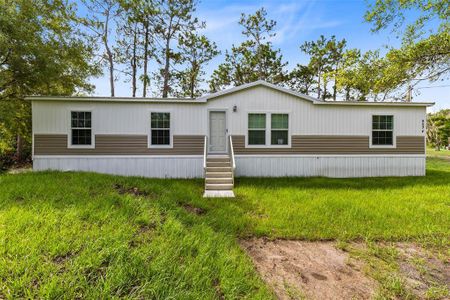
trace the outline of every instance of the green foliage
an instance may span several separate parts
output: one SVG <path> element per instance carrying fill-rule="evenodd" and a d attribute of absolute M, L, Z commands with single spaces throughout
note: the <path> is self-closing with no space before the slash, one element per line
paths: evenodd
<path fill-rule="evenodd" d="M 196 9 L 197 2 L 193 0 L 176 0 L 172 1 L 158 0 L 154 2 L 157 10 L 154 26 L 155 36 L 159 41 L 158 53 L 154 57 L 159 66 L 159 70 L 156 71 L 154 75 L 160 91 L 163 98 L 167 98 L 173 91 L 173 86 L 176 86 L 176 78 L 175 73 L 171 70 L 173 67 L 182 63 L 182 57 L 178 49 L 178 39 L 179 35 L 186 35 L 189 33 L 195 32 L 199 29 L 205 27 L 205 23 L 201 22 L 192 15 Z"/>
<path fill-rule="evenodd" d="M 355 101 L 382 100 L 383 98 L 380 99 L 380 94 L 384 93 L 386 97 L 387 92 L 391 86 L 387 81 L 383 72 L 385 65 L 385 60 L 381 58 L 378 51 L 370 51 L 363 53 L 357 49 L 348 49 L 343 55 L 343 62 L 341 68 L 336 71 L 337 85 L 337 89 L 342 92 L 346 101 Z"/>
<path fill-rule="evenodd" d="M 279 49 L 274 49 L 270 40 L 275 36 L 274 29 L 276 22 L 272 20 L 267 20 L 267 13 L 265 9 L 261 8 L 252 15 L 242 14 L 239 23 L 243 28 L 242 34 L 248 39 L 237 46 L 233 45 L 231 51 L 226 51 L 225 56 L 225 62 L 219 65 L 212 75 L 209 84 L 211 91 L 217 91 L 230 86 L 236 86 L 259 80 L 264 80 L 273 83 L 279 83 L 285 81 L 286 77 L 284 67 L 288 64 L 283 62 L 283 59 Z"/>
<path fill-rule="evenodd" d="M 190 32 L 180 37 L 179 42 L 180 53 L 182 61 L 187 64 L 186 68 L 176 74 L 178 79 L 179 91 L 175 94 L 179 97 L 187 97 L 194 98 L 199 96 L 206 92 L 205 90 L 200 88 L 200 83 L 204 80 L 203 76 L 205 75 L 204 66 L 212 59 L 220 53 L 217 49 L 217 45 L 209 40 L 206 36 Z"/>
<path fill-rule="evenodd" d="M 446 110 L 441 110 L 435 113 L 429 113 L 427 117 L 427 140 L 428 144 L 434 147 L 439 151 L 441 147 L 450 145 L 450 109 L 444 109 Z"/>
<path fill-rule="evenodd" d="M 393 31 L 403 35 L 402 40 L 402 45 L 400 49 L 390 49 L 386 56 L 385 80 L 392 86 L 398 87 L 407 84 L 412 86 L 423 80 L 434 81 L 448 76 L 450 71 L 450 27 L 449 23 L 450 11 L 448 1 L 436 0 L 377 0 L 374 5 L 369 5 L 369 9 L 365 15 L 365 20 L 373 24 L 372 30 L 375 32 L 392 27 Z M 412 22 L 406 22 L 405 14 L 413 10 L 416 16 Z M 432 21 L 439 23 L 436 28 L 428 26 Z"/>
<path fill-rule="evenodd" d="M 5 298 L 164 298 L 187 299 L 235 298 L 268 299 L 273 296 L 258 276 L 250 260 L 239 247 L 237 238 L 249 236 L 267 236 L 273 238 L 293 238 L 311 240 L 341 240 L 341 245 L 352 240 L 412 241 L 443 252 L 443 258 L 448 260 L 450 240 L 450 199 L 450 161 L 429 158 L 426 177 L 333 179 L 326 178 L 238 178 L 235 191 L 238 198 L 208 199 L 202 198 L 203 184 L 202 180 L 178 180 L 112 176 L 91 173 L 47 172 L 0 175 L 0 297 Z M 401 281 L 394 273 L 395 249 L 368 242 L 367 250 L 362 250 L 376 279 L 380 282 L 383 295 L 402 296 L 406 293 Z M 201 208 L 205 213 L 196 216 L 189 207 Z M 445 291 L 430 291 L 430 294 L 441 295 Z M 134 186 L 140 192 L 136 196 Z"/>
<path fill-rule="evenodd" d="M 30 142 L 31 121 L 30 114 L 30 104 L 22 99 L 26 95 L 70 95 L 77 92 L 90 91 L 94 88 L 87 82 L 87 78 L 92 75 L 98 74 L 98 69 L 89 63 L 94 50 L 78 31 L 74 6 L 65 1 L 17 0 L 0 0 L 0 139 L 2 143 L 0 147 L 0 154 L 15 147 L 13 142 L 17 135 L 24 137 L 26 141 Z"/>
<path fill-rule="evenodd" d="M 314 90 L 314 86 L 317 82 L 315 76 L 316 74 L 314 70 L 308 66 L 297 64 L 297 66 L 289 73 L 288 77 L 287 84 L 291 89 L 307 95 L 312 94 Z"/>
<path fill-rule="evenodd" d="M 115 298 L 142 299 L 212 299 L 216 298 L 239 299 L 243 298 L 270 299 L 272 295 L 257 275 L 250 261 L 239 247 L 235 238 L 224 232 L 217 232 L 203 222 L 203 216 L 195 216 L 183 207 L 191 198 L 201 194 L 202 186 L 200 181 L 154 180 L 118 177 L 83 173 L 26 173 L 19 176 L 0 175 L 0 298 L 104 299 Z M 146 197 L 116 191 L 117 183 L 127 188 L 138 186 L 140 190 L 148 192 Z"/>
<path fill-rule="evenodd" d="M 308 80 L 306 85 L 316 84 L 317 98 L 337 100 L 337 72 L 341 67 L 343 60 L 343 52 L 346 46 L 346 40 L 337 41 L 335 35 L 328 39 L 321 35 L 317 41 L 309 41 L 300 46 L 301 51 L 308 55 L 310 59 L 308 65 L 303 67 L 299 66 L 290 74 L 290 79 L 296 81 L 303 79 Z M 333 92 L 332 94 L 327 91 L 327 88 L 330 81 L 333 81 Z M 315 80 L 310 77 L 310 73 L 314 74 Z M 299 78 L 296 78 L 296 74 L 301 75 L 304 75 Z M 302 73 L 298 74 L 298 71 L 302 71 Z"/>

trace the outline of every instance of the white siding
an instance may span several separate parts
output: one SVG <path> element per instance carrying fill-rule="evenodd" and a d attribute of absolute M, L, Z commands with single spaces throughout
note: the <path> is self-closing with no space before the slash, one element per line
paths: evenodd
<path fill-rule="evenodd" d="M 227 108 L 229 112 L 229 131 L 235 135 L 245 135 L 247 131 L 247 113 L 252 112 L 287 112 L 291 114 L 290 131 L 292 135 L 360 135 L 369 136 L 371 132 L 371 114 L 394 114 L 395 131 L 397 135 L 413 136 L 424 135 L 422 131 L 422 122 L 426 116 L 426 107 L 390 107 L 356 106 L 318 105 L 300 99 L 294 96 L 265 87 L 260 86 L 251 89 L 227 95 L 211 100 L 208 104 L 208 108 Z M 237 105 L 237 112 L 232 112 L 232 106 Z"/>
<path fill-rule="evenodd" d="M 89 103 L 85 102 L 33 101 L 33 129 L 35 134 L 68 134 L 70 127 L 70 110 L 92 110 L 92 115 L 93 129 L 95 134 L 148 134 L 150 126 L 150 111 L 171 112 L 171 117 L 173 134 L 178 135 L 202 135 L 206 134 L 207 130 L 206 124 L 207 120 L 205 105 L 199 104 L 157 104 L 135 103 L 105 103 L 95 102 Z"/>
<path fill-rule="evenodd" d="M 412 136 L 425 135 L 422 131 L 422 122 L 426 116 L 426 107 L 390 107 L 315 105 L 308 101 L 265 87 L 260 86 L 239 92 L 226 95 L 216 99 L 209 100 L 206 104 L 134 103 L 67 102 L 53 101 L 33 101 L 33 129 L 35 134 L 67 134 L 70 126 L 69 114 L 70 110 L 88 109 L 93 111 L 93 126 L 95 134 L 147 134 L 149 129 L 149 111 L 169 111 L 172 115 L 173 135 L 204 135 L 208 133 L 208 110 L 215 109 L 227 109 L 228 133 L 234 135 L 245 135 L 247 131 L 247 113 L 252 112 L 287 112 L 291 113 L 290 130 L 291 135 L 360 135 L 369 136 L 371 132 L 371 114 L 393 114 L 395 118 L 395 135 Z M 237 105 L 237 112 L 232 112 L 233 105 Z"/>
<path fill-rule="evenodd" d="M 303 177 L 318 176 L 342 178 L 351 177 L 403 176 L 425 176 L 425 156 L 398 156 L 291 156 L 257 156 L 253 157 L 243 156 L 236 156 L 236 176 L 257 177 L 286 177 L 299 176 Z"/>
<path fill-rule="evenodd" d="M 198 178 L 203 177 L 203 159 L 201 156 L 193 157 L 179 157 L 175 156 L 171 157 L 93 157 L 89 156 L 81 157 L 35 157 L 33 163 L 33 169 L 37 171 L 48 170 L 73 171 L 84 171 L 118 175 L 150 177 L 155 178 Z"/>

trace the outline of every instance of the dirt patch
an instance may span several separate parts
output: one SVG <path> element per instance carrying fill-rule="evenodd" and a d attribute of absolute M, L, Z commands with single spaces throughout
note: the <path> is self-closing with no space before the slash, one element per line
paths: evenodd
<path fill-rule="evenodd" d="M 336 248 L 334 242 L 313 242 L 278 240 L 271 241 L 264 239 L 241 240 L 241 245 L 251 257 L 258 271 L 266 282 L 273 287 L 276 296 L 280 299 L 296 299 L 300 298 L 315 299 L 367 299 L 372 297 L 377 286 L 373 280 L 364 275 L 361 270 L 362 264 L 354 259 L 350 258 L 348 254 Z"/>
<path fill-rule="evenodd" d="M 185 210 L 191 213 L 198 215 L 202 215 L 206 213 L 206 210 L 202 208 L 196 207 L 189 204 L 181 204 Z"/>
<path fill-rule="evenodd" d="M 77 254 L 76 252 L 67 252 L 67 253 L 53 257 L 52 262 L 59 265 L 63 264 L 69 260 Z"/>
<path fill-rule="evenodd" d="M 425 298 L 430 289 L 438 287 L 443 290 L 443 293 L 448 295 L 448 291 L 450 291 L 450 261 L 443 261 L 436 258 L 434 254 L 425 250 L 417 245 L 408 243 L 398 243 L 396 246 L 399 252 L 399 267 L 401 275 L 405 278 L 406 285 L 418 298 Z"/>
<path fill-rule="evenodd" d="M 122 195 L 125 194 L 130 194 L 134 196 L 145 196 L 143 197 L 149 196 L 149 193 L 145 191 L 140 190 L 138 187 L 125 188 L 123 185 L 119 184 L 115 184 L 114 187 L 114 188 L 118 193 Z"/>

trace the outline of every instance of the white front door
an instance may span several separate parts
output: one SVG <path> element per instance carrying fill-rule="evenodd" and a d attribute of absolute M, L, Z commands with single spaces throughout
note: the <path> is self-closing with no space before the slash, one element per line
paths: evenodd
<path fill-rule="evenodd" d="M 214 152 L 226 152 L 226 113 L 223 111 L 219 111 L 215 112 L 211 111 L 209 118 L 210 122 L 209 123 L 210 134 L 209 141 L 209 151 Z"/>

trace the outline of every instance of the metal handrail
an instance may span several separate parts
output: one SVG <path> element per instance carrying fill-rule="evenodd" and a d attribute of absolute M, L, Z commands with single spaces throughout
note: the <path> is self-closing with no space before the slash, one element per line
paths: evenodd
<path fill-rule="evenodd" d="M 230 150 L 231 152 L 232 166 L 234 170 L 236 167 L 235 162 L 234 151 L 232 139 L 232 138 L 231 134 L 229 137 L 230 143 Z"/>
<path fill-rule="evenodd" d="M 206 174 L 207 160 L 207 153 L 208 143 L 208 139 L 207 135 L 205 135 L 204 140 L 204 149 L 203 166 L 204 171 Z"/>
<path fill-rule="evenodd" d="M 233 185 L 234 183 L 234 172 L 236 167 L 235 160 L 233 144 L 232 140 L 232 136 L 230 134 L 229 139 L 229 144 L 232 166 L 232 173 Z"/>

